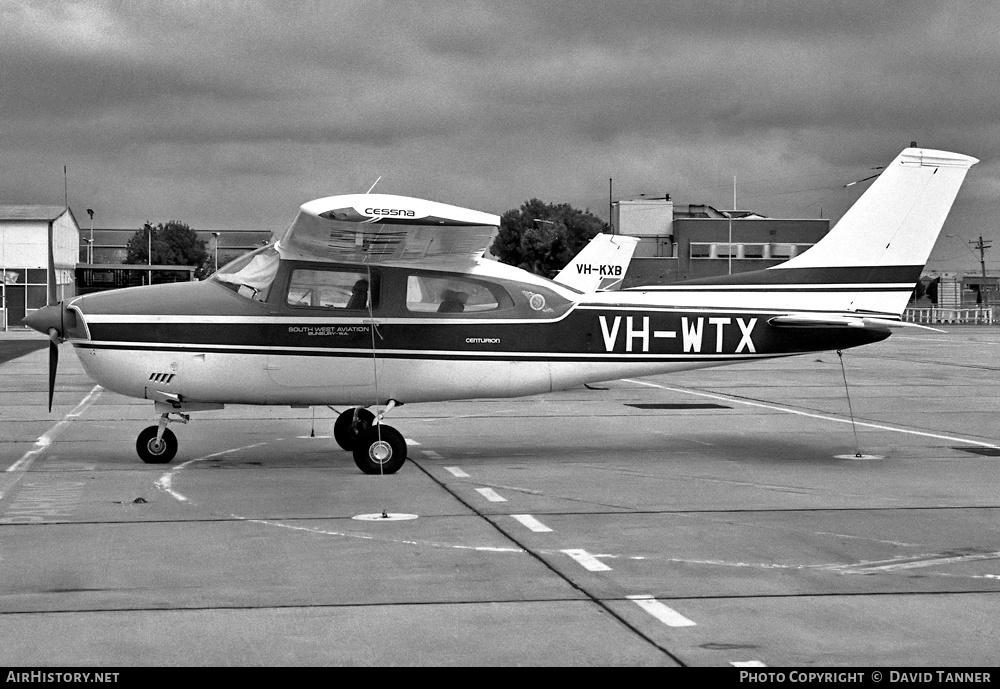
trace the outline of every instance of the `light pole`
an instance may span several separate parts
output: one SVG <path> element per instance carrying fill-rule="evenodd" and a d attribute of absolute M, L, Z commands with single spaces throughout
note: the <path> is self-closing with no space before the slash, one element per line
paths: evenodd
<path fill-rule="evenodd" d="M 151 226 L 148 222 L 144 225 L 147 232 L 148 245 L 147 260 L 150 269 L 147 274 L 148 284 L 152 284 L 151 258 L 152 252 L 152 233 L 153 231 Z"/>
<path fill-rule="evenodd" d="M 94 237 L 93 232 L 94 228 L 93 226 L 94 210 L 89 208 L 88 207 L 87 212 L 90 218 L 90 236 L 88 250 L 88 263 L 93 265 L 93 249 Z"/>
<path fill-rule="evenodd" d="M 218 270 L 218 254 L 220 235 L 222 233 L 216 232 L 212 232 L 212 235 L 215 239 L 214 264 L 214 271 L 217 272 Z"/>

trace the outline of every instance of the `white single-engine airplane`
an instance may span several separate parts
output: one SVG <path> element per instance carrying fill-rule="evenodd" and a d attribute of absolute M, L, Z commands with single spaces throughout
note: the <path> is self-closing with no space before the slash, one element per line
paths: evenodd
<path fill-rule="evenodd" d="M 406 459 L 404 437 L 381 420 L 396 404 L 534 395 L 584 384 L 827 350 L 838 350 L 879 341 L 904 324 L 900 318 L 969 167 L 979 161 L 961 154 L 910 147 L 904 150 L 818 244 L 779 266 L 735 275 L 615 291 L 597 290 L 603 278 L 621 279 L 636 240 L 599 236 L 553 281 L 483 257 L 499 226 L 499 216 L 413 198 L 375 194 L 334 196 L 305 203 L 289 228 L 268 245 L 228 264 L 206 281 L 131 288 L 81 296 L 31 313 L 24 324 L 50 336 L 49 409 L 60 341 L 71 341 L 88 375 L 110 391 L 153 401 L 161 420 L 138 435 L 137 450 L 143 462 L 168 463 L 178 451 L 170 416 L 186 422 L 190 412 L 223 408 L 224 404 L 350 406 L 335 420 L 334 437 L 365 473 L 394 473 Z"/>

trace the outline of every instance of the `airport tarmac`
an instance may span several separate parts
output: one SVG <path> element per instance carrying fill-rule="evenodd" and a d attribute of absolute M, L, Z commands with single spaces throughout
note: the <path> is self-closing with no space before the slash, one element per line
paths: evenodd
<path fill-rule="evenodd" d="M 144 465 L 134 452 L 136 434 L 155 420 L 152 404 L 102 390 L 86 377 L 69 346 L 63 346 L 53 413 L 46 413 L 46 351 L 41 349 L 0 364 L 0 666 L 542 665 L 848 667 L 996 666 L 1000 617 L 1000 328 L 944 327 L 946 334 L 904 330 L 884 342 L 843 353 L 857 433 L 851 425 L 841 364 L 835 352 L 604 384 L 530 398 L 410 405 L 393 410 L 388 421 L 408 438 L 410 462 L 393 476 L 365 476 L 331 438 L 333 410 L 237 407 L 194 415 L 189 425 L 173 425 L 181 450 L 170 465 Z"/>

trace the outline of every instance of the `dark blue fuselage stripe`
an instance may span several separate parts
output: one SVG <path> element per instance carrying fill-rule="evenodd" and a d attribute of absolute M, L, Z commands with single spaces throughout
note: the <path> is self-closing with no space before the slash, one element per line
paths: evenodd
<path fill-rule="evenodd" d="M 916 284 L 923 270 L 924 265 L 900 265 L 896 266 L 815 267 L 791 268 L 772 268 L 716 277 L 700 278 L 674 283 L 662 288 L 693 286 L 754 285 L 789 286 L 816 286 L 826 284 L 861 284 L 875 288 L 879 283 L 888 284 Z"/>
<path fill-rule="evenodd" d="M 792 354 L 797 352 L 765 353 L 755 356 L 735 356 L 731 354 L 706 355 L 702 354 L 669 354 L 654 356 L 639 354 L 624 355 L 611 352 L 604 355 L 579 356 L 535 353 L 514 356 L 506 352 L 493 353 L 457 352 L 436 353 L 415 351 L 409 352 L 386 352 L 375 350 L 379 359 L 407 359 L 488 362 L 513 361 L 530 363 L 547 362 L 603 363 L 668 363 L 672 362 L 691 363 L 726 361 L 734 362 L 756 360 Z M 149 352 L 210 354 L 234 354 L 268 356 L 288 356 L 334 358 L 371 358 L 372 352 L 330 350 L 264 349 L 227 347 L 223 348 L 190 346 L 168 346 L 140 343 L 105 343 L 73 342 L 73 346 L 79 349 L 110 350 L 130 352 Z"/>

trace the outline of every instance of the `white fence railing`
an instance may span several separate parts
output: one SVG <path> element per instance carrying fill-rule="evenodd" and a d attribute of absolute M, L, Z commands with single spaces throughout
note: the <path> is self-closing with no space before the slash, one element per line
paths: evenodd
<path fill-rule="evenodd" d="M 1000 324 L 1000 307 L 983 307 L 952 308 L 941 307 L 921 308 L 908 308 L 904 311 L 903 320 L 909 322 L 930 324 L 939 323 L 987 325 L 994 324 Z"/>

